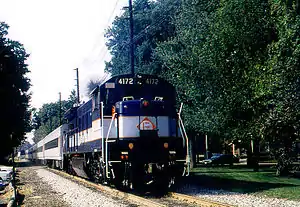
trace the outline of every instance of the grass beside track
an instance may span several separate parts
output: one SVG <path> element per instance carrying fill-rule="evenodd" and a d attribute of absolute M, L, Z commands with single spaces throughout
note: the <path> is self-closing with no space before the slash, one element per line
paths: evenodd
<path fill-rule="evenodd" d="M 288 199 L 293 200 L 300 200 L 300 179 L 291 177 L 277 177 L 275 174 L 275 169 L 271 167 L 264 167 L 260 168 L 259 172 L 255 172 L 251 169 L 245 167 L 237 166 L 225 166 L 223 167 L 200 167 L 194 168 L 192 172 L 192 176 L 188 178 L 191 182 L 196 183 L 200 186 L 205 187 L 218 189 L 222 189 L 227 191 L 243 193 L 255 194 L 255 195 L 272 197 Z"/>

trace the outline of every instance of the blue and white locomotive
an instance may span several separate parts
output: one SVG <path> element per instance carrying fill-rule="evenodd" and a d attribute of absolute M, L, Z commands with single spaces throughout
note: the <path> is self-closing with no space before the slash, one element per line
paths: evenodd
<path fill-rule="evenodd" d="M 145 186 L 155 186 L 159 189 L 164 189 L 174 182 L 174 177 L 183 175 L 187 167 L 189 155 L 187 155 L 188 139 L 181 136 L 180 124 L 178 115 L 176 112 L 176 93 L 174 88 L 171 84 L 164 80 L 155 76 L 139 74 L 135 75 L 128 74 L 113 77 L 93 90 L 89 101 L 79 106 L 71 108 L 66 112 L 65 117 L 68 123 L 66 127 L 62 130 L 64 139 L 62 146 L 63 160 L 62 167 L 70 173 L 85 177 L 90 178 L 98 182 L 113 183 L 116 187 L 136 188 L 140 188 L 144 189 Z"/>

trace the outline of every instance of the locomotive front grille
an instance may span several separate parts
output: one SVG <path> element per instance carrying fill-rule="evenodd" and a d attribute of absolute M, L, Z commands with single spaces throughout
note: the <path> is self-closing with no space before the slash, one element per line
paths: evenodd
<path fill-rule="evenodd" d="M 160 140 L 158 136 L 158 132 L 155 130 L 140 130 L 140 136 L 136 141 L 134 149 L 132 151 L 132 159 L 137 162 L 144 163 L 151 163 L 164 162 L 167 160 L 168 154 L 166 150 L 164 149 L 162 141 Z"/>

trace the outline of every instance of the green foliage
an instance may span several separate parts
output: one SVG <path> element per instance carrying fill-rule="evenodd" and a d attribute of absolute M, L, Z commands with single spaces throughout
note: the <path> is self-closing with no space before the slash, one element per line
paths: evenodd
<path fill-rule="evenodd" d="M 161 70 L 161 63 L 155 53 L 155 49 L 158 43 L 167 40 L 175 35 L 175 27 L 171 19 L 175 17 L 177 11 L 180 6 L 180 0 L 161 0 L 157 1 L 141 0 L 136 0 L 133 4 L 134 34 L 135 67 L 135 71 L 148 74 L 158 74 Z M 106 63 L 106 71 L 113 75 L 130 73 L 130 61 L 129 53 L 130 55 L 129 26 L 129 12 L 125 11 L 121 16 L 116 18 L 111 26 L 107 31 L 105 36 L 108 40 L 107 44 L 112 56 L 111 62 Z"/>
<path fill-rule="evenodd" d="M 65 123 L 65 120 L 63 118 L 65 112 L 73 106 L 76 102 L 76 94 L 75 90 L 72 90 L 68 100 L 64 100 L 60 102 L 62 103 L 60 104 L 58 100 L 57 102 L 44 104 L 39 110 L 33 110 L 32 115 L 32 122 L 31 124 L 34 129 L 34 136 L 33 141 L 36 143 L 42 139 L 55 129 L 60 126 L 61 123 Z M 60 105 L 61 105 L 61 109 L 60 110 Z"/>
<path fill-rule="evenodd" d="M 297 138 L 299 129 L 299 55 L 299 21 L 300 17 L 295 8 L 283 1 L 239 0 L 229 0 L 202 1 L 186 0 L 176 20 L 176 37 L 158 46 L 157 53 L 165 65 L 164 76 L 173 83 L 179 93 L 179 100 L 185 103 L 184 117 L 189 130 L 204 133 L 218 134 L 231 140 L 240 139 L 247 143 L 249 139 L 264 140 L 274 143 L 274 151 L 281 152 L 280 148 L 284 148 L 285 153 L 276 153 L 280 159 L 291 152 L 291 143 Z"/>
<path fill-rule="evenodd" d="M 9 26 L 3 22 L 0 22 L 0 95 L 1 99 L 0 106 L 1 110 L 0 123 L 1 138 L 0 153 L 1 157 L 11 153 L 13 147 L 18 146 L 24 138 L 25 132 L 30 130 L 29 119 L 30 121 L 30 114 L 28 110 L 29 106 L 28 104 L 30 97 L 28 92 L 30 85 L 30 81 L 26 76 L 29 71 L 25 62 L 29 55 L 26 52 L 23 45 L 6 37 Z"/>
<path fill-rule="evenodd" d="M 218 135 L 230 142 L 238 140 L 248 143 L 253 140 L 257 143 L 261 141 L 270 143 L 275 156 L 280 160 L 278 168 L 280 172 L 284 172 L 289 166 L 293 140 L 299 139 L 300 97 L 299 78 L 300 74 L 300 7 L 298 1 L 274 0 L 194 0 L 176 1 L 164 0 L 156 1 L 136 0 L 134 6 L 135 30 L 135 70 L 143 73 L 158 74 L 171 82 L 177 89 L 179 102 L 184 102 L 183 114 L 186 127 L 191 134 L 203 134 Z M 106 70 L 114 74 L 129 73 L 128 12 L 125 12 L 122 16 L 116 19 L 106 35 L 109 39 L 107 44 L 112 54 L 112 59 L 107 65 Z"/>

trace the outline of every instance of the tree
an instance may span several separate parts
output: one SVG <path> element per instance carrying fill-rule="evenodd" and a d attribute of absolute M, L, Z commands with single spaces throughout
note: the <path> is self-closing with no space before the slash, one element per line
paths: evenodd
<path fill-rule="evenodd" d="M 62 100 L 60 105 L 59 101 L 52 103 L 43 104 L 43 106 L 38 110 L 34 110 L 32 116 L 32 126 L 34 130 L 34 134 L 33 141 L 36 143 L 42 139 L 50 133 L 60 125 L 60 121 L 61 119 L 63 124 L 65 121 L 63 118 L 64 113 L 69 109 L 75 104 L 77 100 L 76 98 L 76 94 L 75 90 L 72 90 L 68 100 Z M 60 106 L 61 104 L 61 108 L 60 110 Z"/>
<path fill-rule="evenodd" d="M 162 42 L 175 35 L 175 25 L 173 25 L 172 18 L 174 18 L 181 4 L 181 0 L 161 0 L 157 1 L 141 0 L 136 0 L 133 4 L 134 32 L 134 42 L 133 40 L 135 55 L 135 71 L 137 72 L 149 74 L 160 74 L 162 64 L 155 53 L 155 49 L 158 43 Z M 112 56 L 111 61 L 106 63 L 106 71 L 113 75 L 130 73 L 129 49 L 130 44 L 129 39 L 129 19 L 128 21 L 129 14 L 126 10 L 121 16 L 116 18 L 111 26 L 107 31 L 105 36 L 108 39 L 107 46 Z"/>
<path fill-rule="evenodd" d="M 260 140 L 275 141 L 282 146 L 290 146 L 296 135 L 299 128 L 299 50 L 299 13 L 294 1 L 265 1 L 253 0 L 249 1 L 231 0 L 198 1 L 186 0 L 176 19 L 176 36 L 170 40 L 161 44 L 157 49 L 157 53 L 164 64 L 164 76 L 173 83 L 179 93 L 179 100 L 185 103 L 184 117 L 188 130 L 203 133 L 218 134 L 231 140 L 242 139 L 245 143 L 254 140 L 258 144 Z M 288 157 L 290 150 L 285 149 L 282 157 Z M 273 148 L 278 152 L 278 148 Z"/>
<path fill-rule="evenodd" d="M 154 1 L 138 0 L 134 2 L 135 32 L 134 44 L 135 50 L 135 71 L 153 74 L 158 74 L 168 80 L 176 87 L 178 94 L 178 101 L 184 103 L 183 117 L 189 133 L 195 135 L 208 134 L 216 137 L 220 136 L 230 143 L 240 140 L 250 148 L 250 143 L 254 143 L 253 167 L 258 167 L 258 146 L 261 141 L 272 143 L 271 147 L 278 162 L 278 174 L 286 174 L 290 165 L 293 140 L 299 139 L 300 97 L 299 78 L 300 74 L 300 5 L 298 0 L 216 0 Z M 122 16 L 117 18 L 105 34 L 109 39 L 107 44 L 112 54 L 112 60 L 107 65 L 106 70 L 113 74 L 128 73 L 129 71 L 128 13 L 125 12 Z"/>
<path fill-rule="evenodd" d="M 12 152 L 12 148 L 18 146 L 24 138 L 25 134 L 30 128 L 29 124 L 30 116 L 28 103 L 31 95 L 28 92 L 30 85 L 30 80 L 25 76 L 29 72 L 25 62 L 29 55 L 26 52 L 22 44 L 16 41 L 14 41 L 6 37 L 9 26 L 3 22 L 0 22 L 0 95 L 1 99 L 0 106 L 2 110 L 0 118 L 1 141 L 0 150 L 0 158 L 7 155 Z"/>
<path fill-rule="evenodd" d="M 269 52 L 266 64 L 272 69 L 271 73 L 273 78 L 270 81 L 270 86 L 272 83 L 272 98 L 269 103 L 271 107 L 264 117 L 264 124 L 261 130 L 266 140 L 268 140 L 272 145 L 272 150 L 278 161 L 277 170 L 277 175 L 286 175 L 290 168 L 293 145 L 293 141 L 299 138 L 299 134 L 300 124 L 299 120 L 300 116 L 300 90 L 299 86 L 300 60 L 300 18 L 299 1 L 272 1 L 271 8 L 272 17 L 274 21 L 274 27 L 276 28 L 277 38 L 269 47 Z"/>

